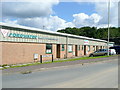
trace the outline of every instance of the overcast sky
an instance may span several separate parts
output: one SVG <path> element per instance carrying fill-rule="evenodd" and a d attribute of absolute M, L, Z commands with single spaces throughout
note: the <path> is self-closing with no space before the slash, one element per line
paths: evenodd
<path fill-rule="evenodd" d="M 101 2 L 100 0 L 93 2 L 88 2 L 90 1 L 84 2 L 80 2 L 77 0 L 72 1 L 74 2 L 65 2 L 58 0 L 39 0 L 39 2 L 34 0 L 24 0 L 24 2 L 21 0 L 17 1 L 19 2 L 1 2 L 2 6 L 2 22 L 8 23 L 11 24 L 15 24 L 32 27 L 43 29 L 44 26 L 44 29 L 49 30 L 55 31 L 66 28 L 67 27 L 78 27 L 88 26 L 93 27 L 91 26 L 100 27 L 107 27 L 108 19 L 108 2 Z M 113 2 L 113 0 L 111 0 L 110 5 L 110 26 L 114 26 L 117 27 L 118 25 L 118 2 Z"/>

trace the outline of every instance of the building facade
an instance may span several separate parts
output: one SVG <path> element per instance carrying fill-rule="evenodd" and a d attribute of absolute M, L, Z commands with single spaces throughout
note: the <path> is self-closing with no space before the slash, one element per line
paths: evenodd
<path fill-rule="evenodd" d="M 87 56 L 98 49 L 107 48 L 107 41 L 103 40 L 86 37 L 73 35 L 69 34 L 55 32 L 42 30 L 40 29 L 27 27 L 21 26 L 15 26 L 2 23 L 0 25 L 1 26 L 0 35 L 0 51 L 1 60 L 0 64 L 14 64 L 23 63 L 36 62 L 40 61 L 41 58 L 39 57 L 42 55 L 42 61 L 51 60 L 52 55 L 53 55 L 53 59 L 58 59 L 76 57 Z"/>

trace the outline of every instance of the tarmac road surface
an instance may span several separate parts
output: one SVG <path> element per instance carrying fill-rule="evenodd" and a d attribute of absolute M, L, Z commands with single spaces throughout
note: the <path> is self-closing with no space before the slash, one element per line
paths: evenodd
<path fill-rule="evenodd" d="M 83 64 L 85 65 L 78 64 L 66 66 L 61 66 L 44 70 L 30 73 L 31 74 L 22 74 L 20 73 L 6 74 L 2 76 L 2 87 L 5 88 L 118 88 L 118 59 L 114 59 L 110 61 L 92 63 L 88 64 Z"/>

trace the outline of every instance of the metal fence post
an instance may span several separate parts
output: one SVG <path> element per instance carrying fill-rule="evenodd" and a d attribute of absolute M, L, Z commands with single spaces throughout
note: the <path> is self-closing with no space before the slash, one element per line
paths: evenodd
<path fill-rule="evenodd" d="M 40 63 L 42 63 L 42 55 L 40 55 Z"/>
<path fill-rule="evenodd" d="M 52 63 L 53 61 L 53 53 L 52 55 Z"/>

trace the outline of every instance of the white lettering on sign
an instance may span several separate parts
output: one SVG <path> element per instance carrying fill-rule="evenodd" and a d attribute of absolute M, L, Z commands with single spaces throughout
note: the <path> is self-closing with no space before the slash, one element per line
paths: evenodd
<path fill-rule="evenodd" d="M 52 57 L 52 55 L 42 55 L 42 57 Z"/>
<path fill-rule="evenodd" d="M 4 29 L 2 29 L 0 30 L 4 37 L 7 37 L 10 32 L 11 31 Z"/>

